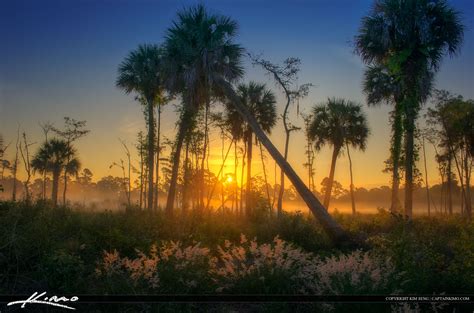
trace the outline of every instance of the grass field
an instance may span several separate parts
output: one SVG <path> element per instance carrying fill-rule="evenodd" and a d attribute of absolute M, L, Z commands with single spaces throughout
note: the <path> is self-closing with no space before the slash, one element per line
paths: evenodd
<path fill-rule="evenodd" d="M 81 212 L 63 207 L 54 208 L 45 203 L 28 204 L 22 203 L 0 202 L 0 238 L 1 294 L 27 294 L 41 290 L 57 294 L 321 294 L 468 294 L 474 290 L 474 226 L 455 216 L 418 217 L 411 222 L 383 211 L 372 215 L 336 215 L 337 219 L 360 243 L 335 249 L 313 217 L 300 214 L 288 214 L 278 219 L 258 210 L 250 220 L 225 212 L 199 212 L 169 217 L 160 212 L 98 213 Z M 201 310 L 286 311 L 320 309 L 324 311 L 344 311 L 344 305 L 327 305 L 255 304 L 251 305 L 209 305 Z M 125 307 L 104 306 L 86 310 L 133 312 L 152 310 L 145 305 Z M 360 306 L 360 312 L 408 312 L 405 307 Z M 155 307 L 161 311 L 195 311 L 199 306 L 174 304 Z M 454 307 L 444 307 L 444 311 L 451 313 Z M 345 308 L 351 312 L 359 310 L 352 306 Z"/>

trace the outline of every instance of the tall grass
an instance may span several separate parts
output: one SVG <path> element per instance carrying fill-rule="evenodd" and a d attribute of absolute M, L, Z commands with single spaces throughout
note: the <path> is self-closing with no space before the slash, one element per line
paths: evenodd
<path fill-rule="evenodd" d="M 192 212 L 186 215 L 178 214 L 171 218 L 160 212 L 92 213 L 61 207 L 54 208 L 41 201 L 33 204 L 0 202 L 0 292 L 4 294 L 28 293 L 40 290 L 66 294 L 143 293 L 269 293 L 341 294 L 404 293 L 428 294 L 437 293 L 472 293 L 474 286 L 474 225 L 457 216 L 420 217 L 413 220 L 391 215 L 382 210 L 377 214 L 352 216 L 336 214 L 336 219 L 354 236 L 366 239 L 362 247 L 348 247 L 343 250 L 336 250 L 313 217 L 300 214 L 286 214 L 280 219 L 261 212 L 248 219 L 229 212 Z"/>

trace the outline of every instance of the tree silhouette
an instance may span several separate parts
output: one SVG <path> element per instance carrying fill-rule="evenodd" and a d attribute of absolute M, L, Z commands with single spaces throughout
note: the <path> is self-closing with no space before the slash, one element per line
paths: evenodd
<path fill-rule="evenodd" d="M 187 132 L 188 125 L 195 114 L 203 106 L 208 107 L 213 96 L 222 98 L 224 91 L 216 80 L 216 76 L 230 82 L 234 81 L 242 76 L 243 72 L 240 57 L 243 48 L 231 42 L 237 31 L 237 23 L 227 17 L 208 13 L 203 5 L 199 5 L 189 9 L 185 9 L 179 12 L 177 18 L 172 27 L 168 29 L 165 42 L 166 56 L 166 71 L 168 84 L 172 92 L 181 95 L 183 107 L 174 152 L 172 173 L 166 208 L 167 212 L 171 213 L 173 209 L 182 145 Z M 203 180 L 200 187 L 203 187 Z"/>
<path fill-rule="evenodd" d="M 76 173 L 80 167 L 80 163 L 76 156 L 76 150 L 69 143 L 64 140 L 54 138 L 46 142 L 44 142 L 33 157 L 31 161 L 31 166 L 34 171 L 42 173 L 45 172 L 51 173 L 53 178 L 53 185 L 51 198 L 55 207 L 57 204 L 59 179 L 62 172 L 67 172 L 68 174 L 72 174 Z"/>
<path fill-rule="evenodd" d="M 91 131 L 85 129 L 86 121 L 81 121 L 68 117 L 64 117 L 64 129 L 59 129 L 51 125 L 51 130 L 59 136 L 64 139 L 66 143 L 70 146 L 77 140 L 86 135 Z M 66 205 L 66 197 L 68 177 L 69 174 L 75 174 L 74 172 L 72 173 L 66 170 L 64 173 L 64 178 L 63 201 L 63 205 Z M 73 160 L 68 159 L 67 162 L 68 163 Z M 45 132 L 47 130 L 43 129 Z M 44 135 L 47 137 L 47 134 Z"/>
<path fill-rule="evenodd" d="M 276 109 L 276 99 L 274 94 L 263 84 L 259 84 L 251 81 L 247 84 L 242 84 L 238 86 L 237 93 L 241 102 L 255 118 L 263 131 L 269 134 L 275 125 L 277 120 Z M 231 130 L 235 140 L 243 140 L 247 146 L 247 172 L 246 195 L 246 211 L 248 217 L 252 208 L 251 197 L 251 192 L 252 188 L 251 181 L 252 176 L 251 169 L 253 148 L 254 134 L 252 129 L 235 108 L 234 104 L 230 102 L 226 104 L 226 114 L 225 119 Z"/>
<path fill-rule="evenodd" d="M 148 131 L 148 162 L 147 166 L 148 174 L 148 187 L 147 204 L 148 210 L 152 210 L 153 206 L 153 198 L 154 190 L 153 186 L 155 145 L 155 128 L 154 109 L 155 105 L 159 104 L 163 92 L 162 63 L 162 49 L 156 45 L 143 44 L 145 45 L 139 45 L 137 49 L 129 53 L 125 59 L 120 65 L 118 71 L 118 77 L 116 83 L 117 87 L 121 88 L 128 94 L 132 92 L 136 93 L 146 104 L 146 111 Z"/>
<path fill-rule="evenodd" d="M 356 50 L 366 64 L 374 66 L 381 66 L 387 70 L 390 77 L 397 81 L 400 87 L 402 98 L 398 101 L 402 103 L 405 138 L 405 212 L 408 216 L 412 216 L 412 193 L 413 187 L 415 123 L 421 106 L 426 96 L 427 84 L 431 84 L 429 77 L 438 70 L 442 57 L 447 53 L 452 56 L 459 50 L 463 35 L 463 26 L 460 21 L 458 12 L 451 8 L 445 0 L 430 1 L 424 0 L 377 0 L 370 14 L 363 18 L 359 33 L 356 37 Z"/>
<path fill-rule="evenodd" d="M 250 56 L 254 65 L 259 65 L 271 75 L 275 81 L 278 87 L 282 89 L 286 98 L 286 102 L 282 118 L 285 132 L 285 141 L 284 154 L 285 162 L 288 158 L 291 131 L 292 132 L 300 130 L 301 128 L 291 123 L 288 118 L 290 105 L 296 101 L 297 105 L 297 112 L 299 115 L 299 99 L 308 95 L 309 89 L 313 84 L 303 84 L 298 87 L 298 74 L 300 71 L 301 60 L 298 58 L 291 57 L 284 60 L 283 65 L 276 65 L 260 57 Z M 283 195 L 285 188 L 285 178 L 284 171 L 281 169 L 280 178 L 280 185 L 277 206 L 278 215 L 281 216 L 283 203 Z"/>
<path fill-rule="evenodd" d="M 366 146 L 367 139 L 369 132 L 365 116 L 362 111 L 361 106 L 351 101 L 333 98 L 328 100 L 326 104 L 315 106 L 312 113 L 313 119 L 309 129 L 309 134 L 314 141 L 316 150 L 320 150 L 325 145 L 329 145 L 333 147 L 332 159 L 328 183 L 324 197 L 324 205 L 327 209 L 329 206 L 337 159 L 341 151 L 344 147 L 349 148 L 350 146 L 364 150 Z"/>

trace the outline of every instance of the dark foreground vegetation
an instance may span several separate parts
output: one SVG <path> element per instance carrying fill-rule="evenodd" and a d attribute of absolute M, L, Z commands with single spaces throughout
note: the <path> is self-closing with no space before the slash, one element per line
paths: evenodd
<path fill-rule="evenodd" d="M 470 294 L 474 289 L 474 225 L 460 218 L 444 216 L 421 217 L 410 220 L 382 211 L 373 215 L 335 215 L 336 220 L 354 237 L 366 239 L 363 245 L 335 248 L 314 217 L 298 214 L 286 214 L 279 218 L 270 216 L 263 210 L 256 209 L 252 217 L 246 218 L 227 212 L 191 212 L 187 215 L 167 216 L 162 212 L 88 213 L 39 202 L 35 204 L 0 202 L 0 286 L 2 294 L 29 294 L 39 290 L 61 295 L 102 294 L 353 294 Z M 261 304 L 244 305 L 230 304 L 211 305 L 171 304 L 154 307 L 145 305 L 105 305 L 87 306 L 85 311 L 108 312 L 189 311 L 288 311 L 304 311 L 311 310 L 359 312 L 416 312 L 415 308 L 381 305 L 371 305 Z M 437 312 L 453 312 L 455 305 L 439 307 Z M 435 311 L 431 306 L 421 307 L 421 311 Z M 465 309 L 458 306 L 456 313 Z"/>

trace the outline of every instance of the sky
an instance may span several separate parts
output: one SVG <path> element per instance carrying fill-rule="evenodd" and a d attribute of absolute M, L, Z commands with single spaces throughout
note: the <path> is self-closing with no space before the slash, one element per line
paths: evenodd
<path fill-rule="evenodd" d="M 121 175 L 117 168 L 108 168 L 111 164 L 125 158 L 119 139 L 123 139 L 132 147 L 138 131 L 146 129 L 141 106 L 130 96 L 115 87 L 118 65 L 128 53 L 142 43 L 161 43 L 166 31 L 180 9 L 199 3 L 205 4 L 212 12 L 227 15 L 238 21 L 240 28 L 236 41 L 252 53 L 258 54 L 275 63 L 281 63 L 286 57 L 298 57 L 303 62 L 298 83 L 310 83 L 314 85 L 308 97 L 300 101 L 300 109 L 308 113 L 314 105 L 322 103 L 329 97 L 342 97 L 362 103 L 367 116 L 371 132 L 366 151 L 352 151 L 355 186 L 369 188 L 389 184 L 390 175 L 382 172 L 384 162 L 389 156 L 390 130 L 388 114 L 390 107 L 367 108 L 361 88 L 364 66 L 353 50 L 352 41 L 357 32 L 361 18 L 369 12 L 372 1 L 361 0 L 265 1 L 261 0 L 181 1 L 121 0 L 46 0 L 40 1 L 0 0 L 0 132 L 7 143 L 15 140 L 18 127 L 27 134 L 36 149 L 43 139 L 39 122 L 50 121 L 61 127 L 64 116 L 86 121 L 91 133 L 76 144 L 84 167 L 91 169 L 96 179 L 106 175 Z M 436 79 L 435 86 L 474 100 L 474 3 L 470 0 L 453 0 L 449 3 L 461 12 L 466 29 L 461 53 L 455 58 L 445 58 Z M 289 162 L 306 182 L 307 176 L 304 166 L 304 133 L 292 133 L 289 154 Z M 245 81 L 253 80 L 266 83 L 277 94 L 279 115 L 283 112 L 284 96 L 269 76 L 246 60 Z M 329 173 L 331 149 L 325 148 L 315 156 L 316 185 Z M 164 108 L 162 125 L 164 135 L 173 140 L 177 118 L 173 104 Z M 346 154 L 338 159 L 335 178 L 347 187 L 349 183 L 349 167 Z M 221 159 L 221 148 L 218 136 L 212 135 L 211 170 L 216 171 Z M 427 147 L 427 161 L 430 184 L 439 182 L 432 147 Z M 277 147 L 283 152 L 284 132 L 281 119 L 270 137 Z M 296 115 L 296 107 L 291 108 L 292 123 L 302 126 L 304 121 Z M 256 157 L 253 171 L 255 175 L 262 175 L 263 171 Z M 273 180 L 273 162 L 268 161 L 270 179 Z M 234 167 L 230 161 L 226 167 Z M 418 123 L 423 126 L 422 117 Z"/>

